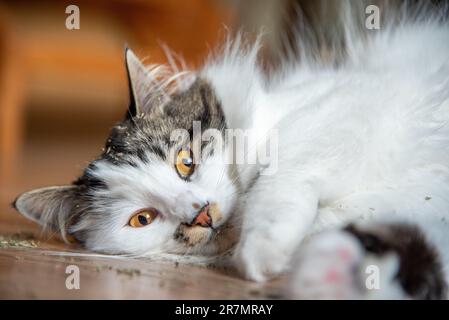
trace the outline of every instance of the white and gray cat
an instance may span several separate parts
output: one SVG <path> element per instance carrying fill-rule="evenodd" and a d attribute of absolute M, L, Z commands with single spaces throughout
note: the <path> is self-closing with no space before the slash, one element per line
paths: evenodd
<path fill-rule="evenodd" d="M 363 38 L 349 20 L 344 23 L 344 59 L 322 61 L 313 57 L 316 52 L 300 47 L 300 62 L 286 62 L 279 72 L 266 78 L 257 61 L 258 45 L 244 45 L 240 37 L 226 43 L 220 56 L 210 60 L 197 73 L 180 73 L 168 78 L 159 66 L 145 67 L 129 49 L 125 52 L 132 101 L 125 119 L 113 127 L 102 154 L 87 167 L 81 177 L 71 185 L 38 189 L 22 194 L 14 203 L 22 214 L 44 226 L 75 238 L 90 250 L 114 254 L 149 256 L 168 253 L 214 256 L 230 252 L 232 264 L 247 278 L 261 282 L 284 272 L 291 272 L 291 298 L 446 298 L 449 274 L 449 28 L 442 18 L 423 14 L 411 20 L 403 20 Z M 254 143 L 248 147 L 264 153 L 271 132 L 276 132 L 276 152 L 270 155 L 271 163 L 235 164 L 236 146 L 228 140 L 203 139 L 209 128 L 224 137 L 229 129 L 245 130 Z M 367 290 L 363 276 L 365 268 L 374 265 L 381 270 L 381 286 L 375 290 Z M 190 133 L 174 140 L 172 134 L 180 129 Z M 202 125 L 195 135 L 194 123 Z"/>

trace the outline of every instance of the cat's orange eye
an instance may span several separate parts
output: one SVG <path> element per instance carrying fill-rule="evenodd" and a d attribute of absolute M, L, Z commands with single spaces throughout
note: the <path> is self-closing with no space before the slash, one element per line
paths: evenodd
<path fill-rule="evenodd" d="M 148 225 L 152 223 L 157 216 L 158 214 L 157 210 L 150 209 L 146 209 L 138 212 L 133 215 L 129 221 L 129 226 L 136 228 L 143 227 Z"/>
<path fill-rule="evenodd" d="M 195 169 L 195 165 L 193 159 L 193 154 L 191 150 L 189 149 L 181 149 L 178 153 L 175 167 L 177 171 L 181 177 L 186 178 L 190 176 L 194 171 Z"/>

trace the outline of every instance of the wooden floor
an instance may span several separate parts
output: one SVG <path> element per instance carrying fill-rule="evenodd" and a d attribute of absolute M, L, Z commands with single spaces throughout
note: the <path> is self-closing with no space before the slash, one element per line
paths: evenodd
<path fill-rule="evenodd" d="M 83 165 L 99 152 L 102 141 L 101 134 L 96 142 L 95 138 L 85 141 L 64 141 L 71 146 L 67 149 L 59 143 L 45 139 L 41 141 L 33 141 L 26 146 L 16 173 L 1 192 L 0 237 L 0 299 L 96 299 L 100 298 L 113 299 L 253 299 L 276 298 L 281 296 L 281 281 L 261 285 L 242 280 L 236 277 L 214 269 L 178 264 L 171 262 L 160 262 L 137 259 L 118 259 L 105 256 L 90 257 L 76 256 L 84 250 L 73 246 L 66 245 L 56 239 L 47 240 L 40 236 L 40 231 L 34 224 L 24 219 L 9 205 L 18 193 L 37 187 L 53 184 L 62 184 L 71 181 L 80 171 Z M 66 267 L 73 264 L 80 268 L 80 289 L 67 289 L 66 284 Z"/>
<path fill-rule="evenodd" d="M 218 271 L 205 268 L 166 262 L 156 262 L 140 260 L 120 259 L 113 259 L 106 257 L 77 257 L 72 255 L 77 251 L 70 251 L 68 256 L 60 256 L 62 250 L 67 249 L 58 244 L 39 243 L 36 248 L 1 248 L 0 253 L 0 299 L 7 299 L 256 299 L 281 297 L 275 284 L 263 286 L 245 281 Z M 72 264 L 79 268 L 80 280 L 79 289 L 67 289 L 66 284 L 67 277 L 66 268 Z"/>

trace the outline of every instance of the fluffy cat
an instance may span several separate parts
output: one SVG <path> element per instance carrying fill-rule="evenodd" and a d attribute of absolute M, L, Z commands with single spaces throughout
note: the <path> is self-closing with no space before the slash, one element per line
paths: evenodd
<path fill-rule="evenodd" d="M 266 77 L 257 61 L 258 45 L 245 45 L 240 38 L 227 42 L 218 58 L 211 58 L 199 72 L 169 75 L 159 66 L 146 68 L 130 50 L 126 50 L 126 61 L 132 101 L 125 119 L 113 127 L 102 154 L 87 167 L 81 177 L 71 185 L 39 189 L 22 194 L 14 203 L 22 214 L 46 227 L 74 237 L 90 250 L 114 254 L 145 256 L 167 253 L 205 255 L 231 253 L 233 265 L 248 279 L 263 281 L 286 271 L 292 271 L 291 297 L 367 298 L 374 297 L 403 298 L 445 298 L 449 274 L 448 236 L 449 198 L 449 27 L 440 17 L 424 13 L 413 19 L 405 19 L 398 23 L 383 24 L 381 29 L 362 36 L 355 19 L 346 21 L 343 26 L 344 50 L 325 61 L 317 58 L 314 48 L 299 48 L 300 61 L 287 60 L 279 72 Z M 249 130 L 250 147 L 263 156 L 267 145 L 275 141 L 278 145 L 269 162 L 235 163 L 235 146 L 228 141 L 222 146 L 217 139 L 200 140 L 208 129 L 214 129 L 224 138 L 227 129 Z M 363 266 L 377 264 L 384 274 L 383 291 L 365 291 L 361 277 Z M 190 134 L 173 140 L 173 132 L 182 129 Z M 194 122 L 202 124 L 195 137 Z M 420 269 L 415 274 L 409 270 L 414 266 Z"/>

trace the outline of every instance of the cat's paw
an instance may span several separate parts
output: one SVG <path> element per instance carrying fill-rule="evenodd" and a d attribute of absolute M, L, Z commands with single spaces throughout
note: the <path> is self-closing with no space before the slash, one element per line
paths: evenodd
<path fill-rule="evenodd" d="M 247 279 L 259 282 L 263 282 L 283 272 L 286 268 L 289 262 L 292 253 L 287 253 L 279 248 L 276 244 L 262 237 L 251 237 L 240 243 L 237 247 L 233 256 L 233 262 L 238 271 Z"/>
<path fill-rule="evenodd" d="M 398 263 L 397 257 L 393 255 L 375 256 L 366 252 L 359 241 L 349 233 L 342 231 L 333 231 L 318 235 L 312 238 L 300 248 L 298 259 L 292 271 L 292 280 L 290 284 L 289 293 L 291 297 L 299 299 L 375 299 L 379 298 L 392 299 L 403 299 L 405 295 L 395 279 Z"/>
<path fill-rule="evenodd" d="M 357 281 L 354 276 L 358 265 L 363 257 L 363 250 L 357 240 L 346 233 L 340 232 L 329 232 L 312 238 L 310 241 L 301 246 L 297 263 L 292 273 L 293 279 L 291 288 L 291 293 L 295 298 L 306 299 L 346 299 L 355 298 L 358 294 L 359 290 Z"/>

